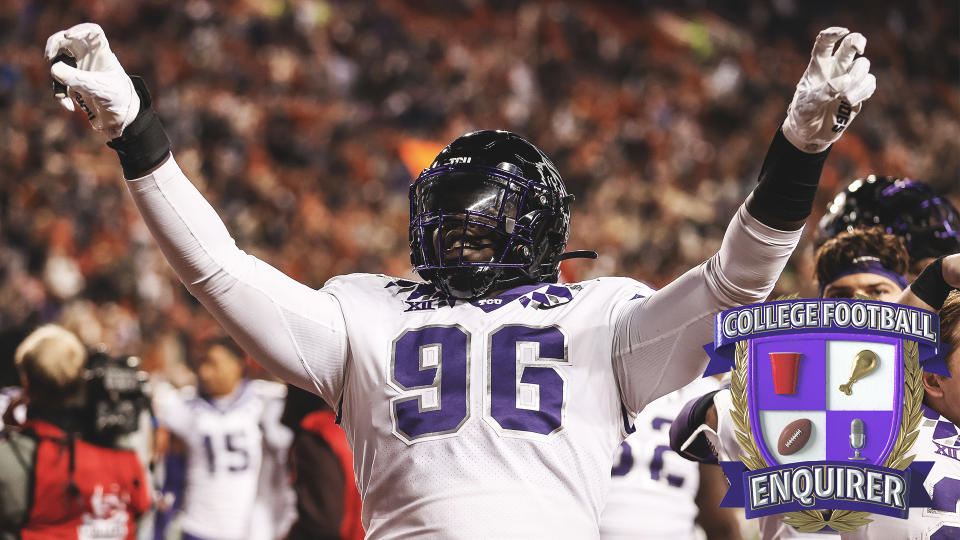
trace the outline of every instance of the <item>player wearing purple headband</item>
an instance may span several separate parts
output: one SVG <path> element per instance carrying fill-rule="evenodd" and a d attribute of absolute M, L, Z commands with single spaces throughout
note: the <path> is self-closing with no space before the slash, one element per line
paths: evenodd
<path fill-rule="evenodd" d="M 855 298 L 857 294 L 868 296 L 883 301 L 894 302 L 908 284 L 904 276 L 908 270 L 909 257 L 902 239 L 897 236 L 885 233 L 879 227 L 842 232 L 822 245 L 815 254 L 816 276 L 821 298 Z"/>
<path fill-rule="evenodd" d="M 832 200 L 819 224 L 816 243 L 820 244 L 844 231 L 851 231 L 855 228 L 879 226 L 886 232 L 903 238 L 910 257 L 909 278 L 914 278 L 931 262 L 936 258 L 960 252 L 960 213 L 946 198 L 941 196 L 925 183 L 914 179 L 879 175 L 870 175 L 853 181 Z"/>
<path fill-rule="evenodd" d="M 858 294 L 884 301 L 895 302 L 900 298 L 908 283 L 904 275 L 908 267 L 909 257 L 902 238 L 886 233 L 876 227 L 842 232 L 822 245 L 815 254 L 816 278 L 822 298 L 855 298 Z M 676 421 L 671 429 L 671 444 L 674 450 L 692 460 L 709 462 L 714 461 L 711 456 L 699 454 L 684 445 L 690 434 L 697 430 L 705 418 L 714 418 L 711 427 L 715 427 L 716 415 L 708 394 L 695 401 L 701 402 L 703 410 L 688 417 L 686 426 Z M 688 422 L 693 418 L 699 418 L 701 422 Z M 680 416 L 687 414 L 687 409 Z"/>
<path fill-rule="evenodd" d="M 940 317 L 941 341 L 946 352 L 945 362 L 950 372 L 950 377 L 930 372 L 923 372 L 924 399 L 923 416 L 911 454 L 916 454 L 916 461 L 930 461 L 934 464 L 922 485 L 933 502 L 929 508 L 911 508 L 908 520 L 876 515 L 870 516 L 871 523 L 855 531 L 844 533 L 841 540 L 871 540 L 875 538 L 918 539 L 942 540 L 960 537 L 960 434 L 960 337 L 960 253 L 939 258 L 927 266 L 898 299 L 898 303 L 938 312 Z"/>
<path fill-rule="evenodd" d="M 867 229 L 857 228 L 837 234 L 818 249 L 815 256 L 816 278 L 822 298 L 855 298 L 858 294 L 888 302 L 897 302 L 909 284 L 904 276 L 909 264 L 909 256 L 902 238 L 884 232 L 879 226 Z M 704 395 L 688 402 L 674 421 L 670 430 L 670 443 L 673 450 L 690 460 L 706 463 L 735 459 L 740 451 L 729 414 L 732 404 L 729 390 L 718 390 Z M 801 533 L 781 522 L 779 516 L 769 516 L 758 519 L 762 539 L 830 538 L 830 535 Z"/>

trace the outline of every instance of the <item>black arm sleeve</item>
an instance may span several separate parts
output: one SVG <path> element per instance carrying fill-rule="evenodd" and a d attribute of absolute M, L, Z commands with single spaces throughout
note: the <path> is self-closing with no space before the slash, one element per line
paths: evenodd
<path fill-rule="evenodd" d="M 783 135 L 782 129 L 778 129 L 765 157 L 758 180 L 758 184 L 747 206 L 748 211 L 762 223 L 776 229 L 782 229 L 784 223 L 804 221 L 810 216 L 821 173 L 830 148 L 820 153 L 814 154 L 805 153 L 793 146 Z"/>
<path fill-rule="evenodd" d="M 943 278 L 942 270 L 943 260 L 944 256 L 927 265 L 917 278 L 913 282 L 910 286 L 910 289 L 914 295 L 938 311 L 942 308 L 949 294 L 954 289 Z"/>

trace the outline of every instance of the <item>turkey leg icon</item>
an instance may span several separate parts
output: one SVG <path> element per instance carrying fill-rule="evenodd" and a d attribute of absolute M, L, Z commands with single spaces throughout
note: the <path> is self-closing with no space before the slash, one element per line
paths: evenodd
<path fill-rule="evenodd" d="M 877 354 L 870 350 L 866 349 L 857 353 L 851 368 L 851 374 L 847 383 L 840 385 L 839 389 L 846 395 L 852 395 L 852 385 L 859 380 L 865 377 L 871 373 L 877 368 L 878 362 L 878 358 Z"/>
<path fill-rule="evenodd" d="M 794 394 L 796 391 L 799 363 L 802 353 L 788 352 L 770 352 L 769 354 L 772 366 L 772 374 L 774 382 L 774 390 L 776 394 Z"/>

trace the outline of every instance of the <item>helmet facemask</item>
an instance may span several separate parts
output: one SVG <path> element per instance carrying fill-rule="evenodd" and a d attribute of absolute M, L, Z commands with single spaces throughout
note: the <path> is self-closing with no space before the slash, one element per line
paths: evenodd
<path fill-rule="evenodd" d="M 410 232 L 412 261 L 417 272 L 451 297 L 468 299 L 477 298 L 493 290 L 538 281 L 555 281 L 558 258 L 566 242 L 566 220 L 562 225 L 562 239 L 551 238 L 552 242 L 544 243 L 544 238 L 549 225 L 556 226 L 556 220 L 568 218 L 567 200 L 543 185 L 520 176 L 518 168 L 510 163 L 501 163 L 496 167 L 462 164 L 440 166 L 425 170 L 410 187 L 411 213 Z"/>

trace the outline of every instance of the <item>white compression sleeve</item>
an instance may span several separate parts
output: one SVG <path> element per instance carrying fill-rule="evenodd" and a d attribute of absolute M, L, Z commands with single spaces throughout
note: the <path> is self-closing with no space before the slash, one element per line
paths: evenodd
<path fill-rule="evenodd" d="M 623 400 L 629 411 L 636 413 L 651 401 L 683 386 L 702 374 L 707 358 L 702 346 L 713 340 L 714 315 L 722 310 L 741 305 L 763 301 L 769 295 L 803 231 L 779 231 L 760 223 L 742 205 L 727 229 L 719 252 L 702 264 L 690 270 L 665 287 L 639 302 L 627 303 L 618 317 L 614 341 L 614 368 L 619 381 Z"/>
<path fill-rule="evenodd" d="M 260 260 L 239 250 L 216 212 L 186 177 L 171 156 L 166 162 L 149 175 L 126 182 L 141 214 L 169 263 L 190 292 L 197 298 L 239 344 L 270 372 L 286 381 L 318 394 L 335 408 L 340 396 L 347 353 L 345 322 L 338 302 L 331 294 L 307 287 Z"/>

